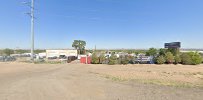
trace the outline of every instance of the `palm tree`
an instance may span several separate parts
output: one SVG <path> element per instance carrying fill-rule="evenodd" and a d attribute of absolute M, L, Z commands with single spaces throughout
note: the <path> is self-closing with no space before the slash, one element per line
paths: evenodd
<path fill-rule="evenodd" d="M 84 50 L 85 50 L 86 42 L 82 40 L 74 40 L 73 45 L 72 43 L 72 47 L 73 47 L 78 50 L 78 54 L 81 54 L 81 51 Z"/>

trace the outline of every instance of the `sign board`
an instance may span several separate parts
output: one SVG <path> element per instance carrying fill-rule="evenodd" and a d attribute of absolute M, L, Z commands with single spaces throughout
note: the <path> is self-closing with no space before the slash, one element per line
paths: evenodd
<path fill-rule="evenodd" d="M 169 43 L 165 43 L 165 48 L 180 48 L 181 46 L 181 42 L 173 42 Z"/>

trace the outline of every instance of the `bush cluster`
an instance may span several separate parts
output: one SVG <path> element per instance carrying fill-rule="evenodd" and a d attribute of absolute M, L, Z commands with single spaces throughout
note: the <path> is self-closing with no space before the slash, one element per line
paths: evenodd
<path fill-rule="evenodd" d="M 202 56 L 197 52 L 182 53 L 181 55 L 177 54 L 174 56 L 174 54 L 170 52 L 165 52 L 167 53 L 162 54 L 163 52 L 162 50 L 161 53 L 162 55 L 159 55 L 156 59 L 156 63 L 159 64 L 165 64 L 163 63 L 172 64 L 178 64 L 180 63 L 186 65 L 196 65 L 201 64 L 203 60 L 202 61 Z"/>
<path fill-rule="evenodd" d="M 201 64 L 202 63 L 202 59 L 201 55 L 197 52 L 190 52 L 188 53 L 184 53 L 182 56 L 182 60 L 183 58 L 182 62 L 183 64 L 196 65 Z"/>
<path fill-rule="evenodd" d="M 174 57 L 172 53 L 171 52 L 167 52 L 165 55 L 165 57 L 166 63 L 171 64 L 175 63 L 174 62 Z"/>
<path fill-rule="evenodd" d="M 118 58 L 117 57 L 115 54 L 113 54 L 109 57 L 105 57 L 105 55 L 103 54 L 99 55 L 95 53 L 93 53 L 92 58 L 92 59 L 91 63 L 94 64 L 109 64 L 110 65 L 121 64 L 125 65 L 131 63 L 129 62 L 135 60 L 134 57 L 129 56 L 127 55 L 123 55 Z"/>
<path fill-rule="evenodd" d="M 181 63 L 181 59 L 180 55 L 176 55 L 174 59 L 174 61 L 175 59 L 174 64 L 178 64 Z"/>
<path fill-rule="evenodd" d="M 92 62 L 90 63 L 95 64 L 99 64 L 99 58 L 96 53 L 93 53 L 92 56 Z"/>
<path fill-rule="evenodd" d="M 119 64 L 123 64 L 124 65 L 129 64 L 130 58 L 130 57 L 126 55 L 123 55 L 119 57 Z"/>
<path fill-rule="evenodd" d="M 150 48 L 146 53 L 147 56 L 151 56 L 154 57 L 154 61 L 158 64 L 176 64 L 193 65 L 197 65 L 202 63 L 203 61 L 202 56 L 203 58 L 203 54 L 201 55 L 200 53 L 196 52 L 180 53 L 178 49 L 160 49 L 159 51 L 153 48 Z M 130 63 L 133 64 L 135 63 L 135 57 L 133 57 L 126 55 L 121 55 L 118 59 L 117 56 L 114 54 L 113 54 L 109 57 L 105 57 L 105 55 L 104 54 L 98 55 L 95 53 L 93 53 L 92 58 L 92 64 L 107 64 L 112 65 L 117 64 L 121 64 L 125 65 Z"/>
<path fill-rule="evenodd" d="M 106 58 L 104 54 L 99 55 L 99 56 L 95 53 L 93 53 L 92 58 L 92 62 L 90 63 L 95 64 L 103 64 L 106 60 Z"/>
<path fill-rule="evenodd" d="M 161 55 L 157 57 L 157 64 L 164 64 L 166 60 L 165 59 L 163 55 Z"/>
<path fill-rule="evenodd" d="M 109 63 L 107 64 L 111 65 L 115 65 L 117 62 L 117 56 L 114 54 L 113 53 L 109 59 Z"/>

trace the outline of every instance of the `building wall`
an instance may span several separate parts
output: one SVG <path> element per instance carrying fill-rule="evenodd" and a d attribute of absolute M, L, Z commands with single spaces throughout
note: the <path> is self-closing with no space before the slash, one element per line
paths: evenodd
<path fill-rule="evenodd" d="M 199 50 L 195 51 L 187 50 L 182 50 L 179 52 L 184 52 L 182 53 L 187 52 L 196 52 L 203 53 L 203 51 Z"/>
<path fill-rule="evenodd" d="M 59 57 L 60 55 L 71 56 L 77 56 L 77 50 L 46 50 L 46 58 L 53 57 Z"/>

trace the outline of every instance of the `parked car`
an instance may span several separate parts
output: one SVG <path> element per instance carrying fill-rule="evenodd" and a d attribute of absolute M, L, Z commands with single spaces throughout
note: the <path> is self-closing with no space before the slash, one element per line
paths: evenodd
<path fill-rule="evenodd" d="M 53 57 L 48 57 L 48 59 L 52 60 L 53 59 L 57 59 L 57 57 L 55 56 Z"/>
<path fill-rule="evenodd" d="M 0 62 L 3 62 L 3 56 L 0 56 Z"/>
<path fill-rule="evenodd" d="M 67 62 L 69 63 L 77 59 L 77 57 L 75 56 L 69 56 Z"/>
<path fill-rule="evenodd" d="M 16 58 L 11 56 L 0 56 L 0 62 L 2 62 L 15 61 L 16 59 Z"/>

